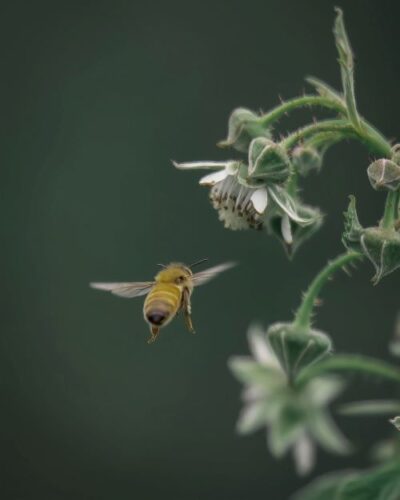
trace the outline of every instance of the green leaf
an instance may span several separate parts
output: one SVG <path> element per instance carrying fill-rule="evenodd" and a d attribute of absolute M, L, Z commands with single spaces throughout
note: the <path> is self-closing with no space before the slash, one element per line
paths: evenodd
<path fill-rule="evenodd" d="M 345 482 L 354 477 L 356 473 L 349 471 L 344 471 L 342 472 L 336 472 L 324 475 L 314 480 L 308 485 L 297 493 L 292 498 L 292 500 L 340 500 L 339 492 Z"/>
<path fill-rule="evenodd" d="M 340 491 L 340 495 L 338 496 L 338 500 L 399 500 L 400 490 L 400 461 L 394 461 L 394 462 L 372 469 L 351 478 L 344 484 Z"/>
<path fill-rule="evenodd" d="M 385 362 L 372 358 L 365 357 L 360 355 L 334 355 L 328 359 L 319 362 L 302 370 L 298 377 L 297 382 L 300 385 L 306 383 L 311 379 L 321 374 L 339 371 L 343 371 L 358 372 L 388 379 L 396 382 L 400 382 L 400 369 L 396 368 Z"/>
<path fill-rule="evenodd" d="M 367 416 L 374 415 L 391 415 L 397 412 L 400 412 L 400 402 L 391 400 L 372 400 L 368 401 L 361 401 L 349 403 L 341 406 L 339 410 L 340 414 L 348 416 L 359 416 L 363 415 Z"/>
<path fill-rule="evenodd" d="M 346 114 L 346 105 L 344 100 L 342 96 L 332 87 L 326 83 L 319 79 L 311 76 L 310 76 L 305 79 L 309 84 L 313 86 L 320 95 L 329 99 L 333 102 L 340 108 L 342 108 L 344 114 Z"/>
<path fill-rule="evenodd" d="M 354 87 L 354 66 L 353 55 L 349 40 L 345 29 L 342 10 L 337 8 L 336 10 L 337 14 L 333 30 L 337 49 L 339 56 L 339 63 L 341 68 L 342 82 L 347 109 L 349 118 L 355 128 L 360 130 L 360 119 L 357 111 Z"/>

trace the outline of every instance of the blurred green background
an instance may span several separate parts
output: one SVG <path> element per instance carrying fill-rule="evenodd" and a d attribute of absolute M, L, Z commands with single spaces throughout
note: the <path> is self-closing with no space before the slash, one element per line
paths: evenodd
<path fill-rule="evenodd" d="M 227 115 L 237 105 L 266 109 L 303 91 L 305 75 L 313 74 L 339 87 L 339 73 L 332 34 L 334 1 L 251 0 L 247 2 L 129 1 L 15 1 L 1 4 L 2 98 L 1 226 L 2 230 L 1 343 L 1 496 L 6 500 L 124 499 L 284 499 L 307 480 L 296 479 L 290 457 L 277 462 L 269 456 L 262 431 L 244 439 L 233 432 L 240 405 L 240 387 L 227 370 L 227 357 L 247 352 L 246 327 L 255 319 L 267 324 L 289 318 L 307 284 L 328 259 L 341 251 L 342 214 L 350 192 L 357 195 L 363 224 L 373 224 L 382 212 L 383 196 L 371 191 L 365 171 L 370 160 L 361 147 L 353 143 L 339 145 L 328 154 L 322 174 L 306 180 L 304 198 L 328 214 L 324 227 L 289 263 L 278 242 L 261 233 L 225 231 L 208 202 L 207 191 L 197 185 L 198 174 L 176 172 L 169 160 L 224 159 L 228 155 L 214 146 L 225 135 Z M 398 1 L 341 2 L 357 59 L 356 82 L 361 112 L 390 137 L 400 137 L 398 89 L 399 73 Z M 338 351 L 359 352 L 388 359 L 387 345 L 392 336 L 399 305 L 399 273 L 391 275 L 375 288 L 369 282 L 373 270 L 365 264 L 350 279 L 342 273 L 324 292 L 324 305 L 319 311 L 317 326 L 331 333 Z M 212 265 L 233 258 L 241 265 L 195 293 L 193 303 L 197 336 L 188 335 L 180 318 L 163 331 L 158 343 L 146 345 L 147 327 L 142 320 L 142 299 L 126 301 L 88 289 L 89 280 L 148 280 L 156 273 L 156 262 L 192 261 L 208 256 Z M 355 444 L 356 454 L 345 459 L 319 453 L 316 474 L 339 468 L 368 465 L 368 445 L 391 432 L 385 418 L 362 420 L 340 418 L 339 423 Z M 395 387 L 356 377 L 342 401 L 365 397 L 395 396 Z M 283 132 L 313 117 L 308 111 L 282 121 Z"/>

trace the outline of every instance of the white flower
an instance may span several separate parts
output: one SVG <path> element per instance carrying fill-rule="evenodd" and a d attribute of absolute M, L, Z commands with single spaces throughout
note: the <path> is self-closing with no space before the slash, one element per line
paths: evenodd
<path fill-rule="evenodd" d="M 253 357 L 234 357 L 229 360 L 229 365 L 234 374 L 245 386 L 243 397 L 244 406 L 240 414 L 237 426 L 238 433 L 247 434 L 263 428 L 267 429 L 267 440 L 268 448 L 274 456 L 281 457 L 291 449 L 298 474 L 303 476 L 311 470 L 315 462 L 315 444 L 318 443 L 329 451 L 337 453 L 346 453 L 349 449 L 349 445 L 330 417 L 327 406 L 343 389 L 343 382 L 335 376 L 319 376 L 300 386 L 293 386 L 277 357 L 264 331 L 258 326 L 252 326 L 249 330 L 248 337 L 250 349 Z"/>
<path fill-rule="evenodd" d="M 184 170 L 201 169 L 210 169 L 215 171 L 201 178 L 198 184 L 211 188 L 210 195 L 212 206 L 218 211 L 219 219 L 223 222 L 225 227 L 233 230 L 250 229 L 261 229 L 265 227 L 267 213 L 277 210 L 287 215 L 288 219 L 300 225 L 306 226 L 313 221 L 299 215 L 297 203 L 286 191 L 283 186 L 273 183 L 268 183 L 261 179 L 252 179 L 248 172 L 248 168 L 245 164 L 234 161 L 219 162 L 209 161 L 201 162 L 173 163 L 176 168 Z"/>

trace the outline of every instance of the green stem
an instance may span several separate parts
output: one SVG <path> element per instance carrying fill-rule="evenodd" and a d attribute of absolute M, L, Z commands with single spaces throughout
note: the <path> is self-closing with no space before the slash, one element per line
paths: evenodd
<path fill-rule="evenodd" d="M 286 149 L 290 149 L 302 140 L 321 132 L 347 132 L 346 137 L 355 135 L 352 125 L 347 120 L 337 119 L 332 120 L 325 120 L 307 125 L 288 135 L 286 138 L 281 141 L 281 146 Z"/>
<path fill-rule="evenodd" d="M 305 95 L 300 97 L 294 98 L 284 102 L 273 109 L 264 115 L 260 117 L 259 121 L 261 125 L 267 127 L 281 118 L 289 112 L 295 109 L 306 107 L 318 106 L 333 110 L 346 115 L 346 107 L 340 103 L 329 98 L 328 97 L 311 95 Z"/>
<path fill-rule="evenodd" d="M 316 300 L 323 286 L 330 277 L 334 273 L 348 263 L 354 260 L 361 258 L 361 254 L 357 252 L 347 252 L 347 253 L 340 255 L 326 265 L 326 267 L 315 277 L 304 296 L 302 302 L 295 315 L 294 323 L 297 327 L 307 329 L 311 326 L 311 317 Z"/>
<path fill-rule="evenodd" d="M 381 377 L 400 383 L 400 370 L 397 368 L 380 360 L 358 355 L 339 355 L 339 354 L 304 368 L 298 376 L 297 380 L 297 384 L 303 384 L 316 377 L 330 372 L 343 371 L 358 372 Z"/>
<path fill-rule="evenodd" d="M 340 139 L 351 138 L 355 138 L 359 140 L 371 151 L 383 157 L 391 157 L 392 153 L 392 149 L 390 144 L 382 135 L 366 122 L 362 121 L 361 127 L 357 129 L 346 119 L 335 119 L 331 120 L 324 120 L 307 125 L 290 134 L 281 141 L 281 145 L 287 149 L 290 149 L 302 140 L 320 133 L 336 133 L 341 135 Z"/>
<path fill-rule="evenodd" d="M 381 227 L 385 229 L 389 229 L 389 228 L 393 227 L 394 223 L 397 218 L 398 212 L 399 197 L 397 191 L 389 191 L 387 194 L 384 212 L 383 217 L 381 221 Z"/>

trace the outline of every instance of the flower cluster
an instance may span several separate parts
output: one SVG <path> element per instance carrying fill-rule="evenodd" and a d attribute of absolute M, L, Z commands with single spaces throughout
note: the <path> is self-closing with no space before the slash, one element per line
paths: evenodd
<path fill-rule="evenodd" d="M 295 189 L 290 192 L 290 179 L 292 171 L 292 167 L 288 154 L 282 146 L 265 137 L 257 137 L 250 142 L 248 152 L 248 163 L 233 160 L 224 162 L 205 161 L 182 163 L 174 163 L 175 167 L 182 170 L 201 169 L 213 170 L 213 172 L 201 178 L 199 184 L 210 188 L 210 198 L 212 205 L 217 211 L 220 219 L 226 228 L 234 230 L 253 229 L 260 230 L 266 228 L 281 240 L 289 254 L 293 254 L 303 241 L 313 234 L 320 226 L 322 222 L 322 216 L 319 210 L 302 204 Z"/>

